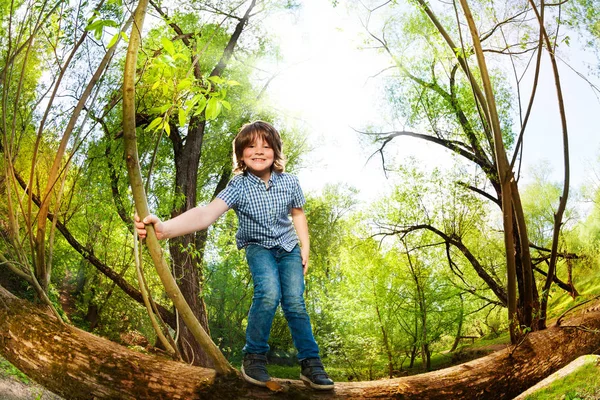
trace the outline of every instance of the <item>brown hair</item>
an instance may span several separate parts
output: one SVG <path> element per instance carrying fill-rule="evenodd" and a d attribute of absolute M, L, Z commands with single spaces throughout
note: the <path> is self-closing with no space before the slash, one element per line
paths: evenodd
<path fill-rule="evenodd" d="M 285 163 L 285 158 L 282 151 L 282 142 L 279 132 L 270 124 L 266 122 L 258 120 L 244 125 L 236 136 L 233 142 L 234 164 L 234 173 L 238 174 L 245 172 L 247 167 L 242 160 L 244 149 L 253 143 L 259 138 L 268 143 L 274 152 L 274 161 L 271 170 L 280 173 L 284 171 Z"/>

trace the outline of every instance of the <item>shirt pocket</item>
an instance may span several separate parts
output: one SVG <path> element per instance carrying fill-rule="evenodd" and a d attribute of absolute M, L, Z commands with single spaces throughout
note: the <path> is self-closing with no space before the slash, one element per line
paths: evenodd
<path fill-rule="evenodd" d="M 293 200 L 293 193 L 285 187 L 276 188 L 278 187 L 272 187 L 271 200 L 272 206 L 277 218 L 285 218 L 291 211 Z"/>

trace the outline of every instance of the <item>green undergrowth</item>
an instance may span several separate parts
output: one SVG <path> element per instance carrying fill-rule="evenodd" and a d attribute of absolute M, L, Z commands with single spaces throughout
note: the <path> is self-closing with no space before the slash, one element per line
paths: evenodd
<path fill-rule="evenodd" d="M 469 345 L 469 348 L 472 349 L 484 348 L 490 346 L 502 344 L 506 344 L 506 345 L 510 344 L 510 337 L 509 332 L 503 332 L 496 336 L 486 336 L 482 338 L 477 340 L 471 345 Z"/>
<path fill-rule="evenodd" d="M 579 368 L 569 375 L 554 381 L 551 385 L 532 394 L 526 397 L 526 400 L 552 400 L 556 399 L 573 400 L 595 400 L 600 399 L 600 368 L 596 365 L 590 363 Z"/>
<path fill-rule="evenodd" d="M 323 360 L 328 375 L 336 382 L 357 381 L 356 373 L 360 375 L 358 380 L 375 380 L 385 378 L 389 378 L 387 371 L 388 367 L 386 363 L 379 361 L 375 361 L 371 367 L 371 371 L 364 369 L 354 370 L 342 365 L 336 365 L 326 359 Z M 291 379 L 295 380 L 299 379 L 300 372 L 300 368 L 299 364 L 291 365 L 284 365 L 269 363 L 267 367 L 270 375 L 277 378 L 284 379 Z M 456 364 L 452 353 L 433 353 L 431 356 L 431 370 L 436 370 L 445 368 Z M 414 375 L 426 372 L 421 365 L 421 358 L 416 358 L 414 368 L 407 368 L 408 360 L 400 371 L 395 371 L 395 376 L 401 376 Z M 241 366 L 241 361 L 235 360 L 231 364 L 239 370 Z"/>
<path fill-rule="evenodd" d="M 3 377 L 11 376 L 26 384 L 28 384 L 31 382 L 29 378 L 18 369 L 5 359 L 0 356 L 0 376 Z"/>
<path fill-rule="evenodd" d="M 600 295 L 600 275 L 597 272 L 593 273 L 587 274 L 585 278 L 576 279 L 575 286 L 580 295 L 575 301 L 570 295 L 563 290 L 555 286 L 552 288 L 548 305 L 548 315 L 549 319 L 557 318 L 559 316 L 565 311 L 576 305 Z"/>
<path fill-rule="evenodd" d="M 289 379 L 298 380 L 300 373 L 300 365 L 292 366 L 287 366 L 281 365 L 269 364 L 268 367 L 269 374 L 273 377 L 284 379 Z M 347 381 L 347 373 L 346 369 L 342 368 L 336 368 L 335 366 L 331 366 L 325 363 L 326 370 L 329 375 L 334 381 L 338 382 Z"/>

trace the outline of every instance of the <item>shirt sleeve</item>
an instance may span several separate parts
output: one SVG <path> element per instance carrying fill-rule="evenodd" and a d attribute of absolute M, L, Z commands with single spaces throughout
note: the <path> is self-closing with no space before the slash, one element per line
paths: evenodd
<path fill-rule="evenodd" d="M 292 208 L 302 208 L 306 201 L 301 188 L 298 178 L 294 176 L 293 194 L 292 201 Z"/>
<path fill-rule="evenodd" d="M 222 199 L 226 203 L 229 208 L 235 208 L 239 201 L 239 181 L 234 178 L 229 183 L 226 188 L 219 193 L 216 197 Z"/>

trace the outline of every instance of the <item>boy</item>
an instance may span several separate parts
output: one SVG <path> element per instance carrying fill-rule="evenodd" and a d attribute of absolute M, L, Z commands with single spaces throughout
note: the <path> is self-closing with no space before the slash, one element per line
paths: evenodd
<path fill-rule="evenodd" d="M 270 379 L 266 367 L 269 347 L 267 343 L 276 309 L 280 302 L 290 328 L 301 366 L 301 379 L 308 385 L 316 389 L 325 390 L 332 389 L 334 384 L 325 371 L 319 356 L 319 349 L 313 336 L 310 320 L 305 307 L 304 296 L 304 275 L 308 269 L 309 241 L 307 220 L 302 208 L 305 200 L 297 178 L 284 172 L 284 159 L 280 135 L 271 124 L 261 121 L 257 121 L 243 126 L 233 143 L 235 157 L 234 164 L 236 174 L 225 189 L 208 205 L 192 209 L 170 220 L 163 222 L 151 214 L 140 223 L 136 216 L 136 227 L 141 238 L 146 236 L 144 224 L 153 224 L 158 238 L 163 239 L 179 236 L 207 228 L 229 209 L 233 208 L 239 218 L 239 226 L 236 238 L 238 249 L 244 248 L 254 285 L 254 295 L 249 313 L 246 334 L 246 343 L 243 349 L 244 359 L 241 371 L 245 381 L 264 387 Z"/>

